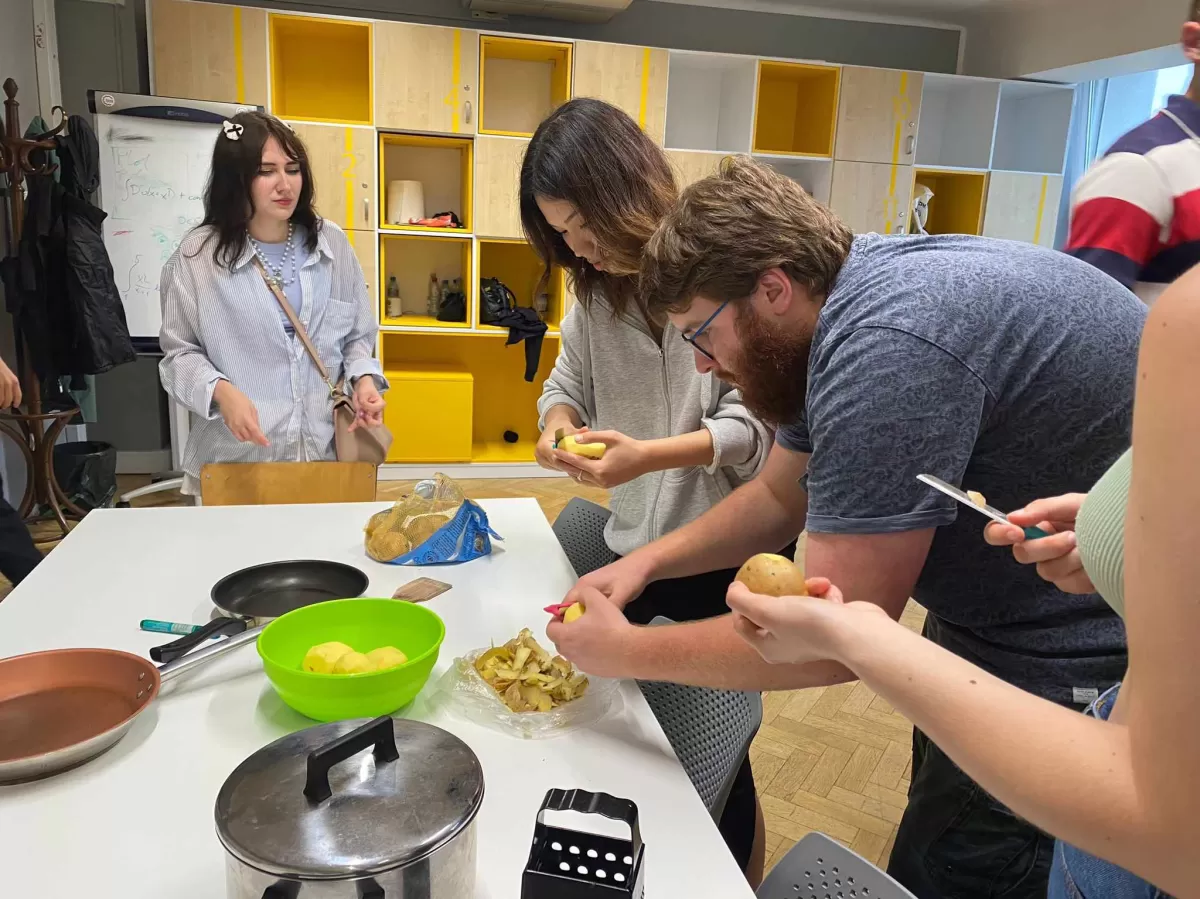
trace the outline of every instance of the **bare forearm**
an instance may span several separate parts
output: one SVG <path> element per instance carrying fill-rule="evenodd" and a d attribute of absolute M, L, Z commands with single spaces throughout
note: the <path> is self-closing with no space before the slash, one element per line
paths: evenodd
<path fill-rule="evenodd" d="M 636 628 L 626 664 L 628 671 L 621 676 L 644 680 L 666 681 L 720 689 L 762 691 L 797 689 L 841 683 L 855 679 L 853 673 L 836 662 L 819 662 L 797 665 L 771 665 L 739 638 L 733 628 L 731 616 L 727 615 L 702 621 L 666 626 Z"/>
<path fill-rule="evenodd" d="M 786 509 L 761 480 L 757 479 L 738 489 L 695 521 L 670 533 L 630 555 L 648 566 L 654 580 L 687 576 L 708 571 L 740 566 L 746 559 L 758 552 L 775 552 L 796 538 L 802 528 L 803 510 Z"/>
<path fill-rule="evenodd" d="M 576 428 L 582 427 L 582 422 L 578 413 L 573 407 L 565 404 L 560 404 L 552 407 L 547 412 L 545 416 L 545 430 L 553 432 L 559 428 L 571 427 Z"/>
<path fill-rule="evenodd" d="M 697 431 L 663 438 L 644 441 L 643 446 L 647 454 L 649 471 L 657 471 L 711 465 L 714 454 L 714 446 L 711 433 L 705 427 Z"/>
<path fill-rule="evenodd" d="M 1016 688 L 882 616 L 855 614 L 852 626 L 838 628 L 830 638 L 838 656 L 868 685 L 923 731 L 974 780 L 1019 815 L 1065 841 L 1149 877 L 1148 861 L 1161 878 L 1162 868 L 1152 860 L 1165 856 L 1159 836 L 1149 823 L 1133 777 L 1133 759 L 1127 727 L 1087 717 Z"/>

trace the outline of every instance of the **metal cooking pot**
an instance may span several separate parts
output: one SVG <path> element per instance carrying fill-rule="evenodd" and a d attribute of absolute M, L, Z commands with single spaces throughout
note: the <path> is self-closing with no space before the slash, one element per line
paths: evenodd
<path fill-rule="evenodd" d="M 253 754 L 233 771 L 219 791 L 215 812 L 218 837 L 226 850 L 227 899 L 474 899 L 476 874 L 475 818 L 483 800 L 484 782 L 480 761 L 464 742 L 442 729 L 424 723 L 387 717 L 326 723 L 283 737 Z"/>

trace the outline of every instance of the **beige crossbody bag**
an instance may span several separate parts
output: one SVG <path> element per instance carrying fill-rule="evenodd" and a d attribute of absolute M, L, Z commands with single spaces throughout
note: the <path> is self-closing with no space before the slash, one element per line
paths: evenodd
<path fill-rule="evenodd" d="M 351 399 L 343 390 L 343 382 L 333 383 L 327 370 L 294 310 L 282 292 L 269 278 L 260 260 L 255 258 L 254 262 L 272 294 L 276 299 L 330 391 L 335 435 L 335 451 L 338 462 L 366 462 L 376 465 L 382 464 L 393 441 L 392 433 L 383 424 L 370 426 L 361 424 L 351 432 L 350 427 L 357 417 Z"/>

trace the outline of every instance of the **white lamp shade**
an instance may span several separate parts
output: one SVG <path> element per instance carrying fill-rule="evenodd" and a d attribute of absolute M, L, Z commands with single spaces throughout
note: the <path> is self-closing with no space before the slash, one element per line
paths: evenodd
<path fill-rule="evenodd" d="M 425 218 L 423 185 L 420 181 L 404 180 L 389 181 L 387 192 L 386 217 L 388 224 L 405 225 L 411 221 Z"/>

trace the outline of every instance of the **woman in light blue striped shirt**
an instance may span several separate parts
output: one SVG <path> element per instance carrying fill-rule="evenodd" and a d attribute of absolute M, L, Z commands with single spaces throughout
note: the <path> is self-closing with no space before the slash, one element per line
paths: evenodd
<path fill-rule="evenodd" d="M 335 382 L 343 378 L 359 415 L 355 424 L 380 424 L 387 385 L 374 352 L 379 327 L 362 271 L 343 230 L 317 216 L 313 208 L 314 185 L 305 147 L 297 135 L 279 120 L 260 112 L 244 112 L 225 122 L 215 144 L 202 224 L 186 237 L 161 271 L 161 379 L 169 394 L 202 419 L 191 431 L 183 459 L 185 494 L 198 495 L 200 467 L 209 462 L 311 461 L 334 459 L 331 395 L 265 280 L 263 271 L 284 293 Z"/>

